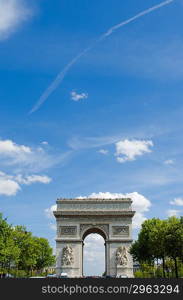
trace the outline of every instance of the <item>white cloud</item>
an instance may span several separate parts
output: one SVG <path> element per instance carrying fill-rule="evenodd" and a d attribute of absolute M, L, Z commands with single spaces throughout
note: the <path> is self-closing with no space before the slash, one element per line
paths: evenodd
<path fill-rule="evenodd" d="M 150 140 L 130 140 L 126 139 L 120 141 L 115 144 L 116 148 L 116 151 L 115 156 L 117 157 L 117 161 L 120 163 L 123 163 L 127 161 L 131 161 L 135 160 L 137 156 L 141 156 L 146 153 L 150 153 L 151 151 L 150 147 L 153 146 L 153 142 Z"/>
<path fill-rule="evenodd" d="M 53 205 L 50 207 L 45 209 L 44 212 L 45 215 L 48 219 L 53 220 L 54 220 L 53 210 L 54 211 L 58 210 L 57 209 L 57 205 Z M 54 231 L 58 230 L 57 229 L 57 228 L 56 224 L 51 221 L 49 224 L 49 228 Z"/>
<path fill-rule="evenodd" d="M 164 164 L 169 165 L 175 164 L 173 163 L 175 162 L 171 159 L 167 160 L 166 161 L 165 159 Z"/>
<path fill-rule="evenodd" d="M 11 196 L 17 195 L 15 194 L 21 189 L 18 183 L 13 180 L 8 179 L 0 177 L 0 195 Z"/>
<path fill-rule="evenodd" d="M 183 206 L 183 198 L 176 198 L 172 201 L 170 201 L 170 204 L 173 205 L 179 206 Z"/>
<path fill-rule="evenodd" d="M 50 153 L 50 150 L 44 149 L 40 146 L 36 147 L 29 147 L 24 145 L 20 145 L 10 140 L 0 140 L 0 166 L 16 167 L 16 170 L 19 170 L 19 173 L 35 173 L 40 172 L 45 169 L 47 169 L 59 163 L 61 163 L 68 159 L 72 151 L 69 151 L 65 153 L 61 153 L 55 154 Z"/>
<path fill-rule="evenodd" d="M 103 262 L 105 258 L 104 241 L 104 239 L 98 234 L 91 234 L 87 236 L 84 241 L 84 255 L 85 263 L 95 262 L 95 265 L 100 265 L 102 260 Z"/>
<path fill-rule="evenodd" d="M 52 223 L 50 223 L 49 226 L 51 230 L 56 231 L 57 229 L 57 228 L 56 224 Z"/>
<path fill-rule="evenodd" d="M 178 216 L 180 212 L 180 210 L 170 209 L 166 211 L 168 212 L 167 213 L 168 217 L 174 216 Z"/>
<path fill-rule="evenodd" d="M 6 38 L 15 31 L 20 24 L 24 21 L 31 17 L 33 13 L 30 8 L 26 5 L 24 0 L 0 0 L 0 40 Z"/>
<path fill-rule="evenodd" d="M 108 150 L 102 149 L 101 148 L 98 152 L 104 155 L 108 154 Z"/>
<path fill-rule="evenodd" d="M 54 211 L 58 210 L 57 209 L 57 205 L 53 205 L 50 207 L 45 209 L 44 211 L 47 218 L 52 219 L 54 217 L 53 212 Z"/>
<path fill-rule="evenodd" d="M 82 94 L 77 93 L 74 91 L 72 91 L 71 94 L 71 99 L 74 101 L 79 101 L 85 99 L 89 98 L 88 97 L 88 94 L 86 93 L 80 93 Z"/>
<path fill-rule="evenodd" d="M 31 149 L 29 147 L 22 145 L 18 145 L 12 141 L 10 140 L 0 140 L 0 155 L 11 156 L 18 155 L 22 155 L 26 153 L 31 153 Z"/>
<path fill-rule="evenodd" d="M 134 215 L 132 225 L 134 229 L 138 229 L 140 228 L 142 223 L 147 219 L 144 214 L 137 211 L 136 210 L 135 217 Z"/>
<path fill-rule="evenodd" d="M 1 164 L 10 165 L 12 165 L 20 163 L 27 163 L 35 154 L 35 153 L 30 147 L 23 145 L 16 144 L 16 143 L 11 140 L 0 140 L 0 160 Z"/>
<path fill-rule="evenodd" d="M 23 176 L 19 174 L 20 175 L 15 176 L 16 181 L 22 184 L 31 185 L 29 184 L 36 183 L 40 183 L 47 184 L 51 182 L 51 178 L 45 175 L 31 175 L 23 177 Z"/>
<path fill-rule="evenodd" d="M 85 149 L 96 148 L 105 146 L 113 144 L 118 141 L 119 141 L 120 137 L 118 136 L 113 136 L 95 137 L 83 137 L 81 138 L 77 136 L 73 136 L 68 142 L 68 144 L 72 149 L 76 150 Z"/>
<path fill-rule="evenodd" d="M 48 142 L 46 141 L 44 141 L 40 144 L 47 145 L 48 145 Z"/>
<path fill-rule="evenodd" d="M 48 184 L 51 180 L 52 179 L 47 176 L 43 175 L 33 175 L 25 176 L 25 178 L 22 174 L 14 175 L 9 175 L 5 173 L 0 171 L 0 194 L 2 195 L 13 196 L 17 194 L 17 193 L 21 188 L 20 189 L 20 184 L 24 184 L 29 185 L 35 183 L 39 183 Z"/>
<path fill-rule="evenodd" d="M 136 212 L 134 217 L 133 218 L 133 227 L 136 228 L 140 228 L 141 225 L 146 218 L 144 214 L 145 212 L 149 211 L 151 204 L 150 200 L 137 192 L 129 193 L 125 194 L 117 193 L 104 192 L 101 192 L 97 193 L 93 193 L 86 197 L 83 197 L 81 196 L 77 198 L 101 198 L 106 199 L 129 198 L 133 201 L 132 206 L 132 207 Z"/>

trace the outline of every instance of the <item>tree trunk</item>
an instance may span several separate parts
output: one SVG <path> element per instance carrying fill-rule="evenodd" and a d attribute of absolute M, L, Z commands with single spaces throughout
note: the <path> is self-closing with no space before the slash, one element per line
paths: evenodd
<path fill-rule="evenodd" d="M 163 277 L 166 278 L 165 267 L 165 258 L 164 257 L 162 258 L 163 262 Z"/>
<path fill-rule="evenodd" d="M 178 277 L 178 271 L 177 260 L 175 256 L 174 260 L 175 266 L 175 273 L 177 279 Z"/>
<path fill-rule="evenodd" d="M 8 265 L 8 275 L 10 272 L 10 266 L 11 262 L 9 260 Z"/>

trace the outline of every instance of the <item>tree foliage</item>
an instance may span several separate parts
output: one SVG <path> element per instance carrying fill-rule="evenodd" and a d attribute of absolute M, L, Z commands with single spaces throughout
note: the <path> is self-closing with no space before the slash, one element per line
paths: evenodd
<path fill-rule="evenodd" d="M 137 241 L 134 242 L 131 247 L 130 252 L 135 260 L 139 261 L 141 264 L 146 263 L 153 265 L 160 260 L 163 270 L 163 276 L 166 277 L 166 272 L 167 268 L 166 261 L 171 258 L 174 262 L 175 276 L 178 277 L 178 266 L 183 260 L 183 223 L 182 218 L 172 217 L 166 220 L 162 220 L 155 218 L 144 221 L 140 233 L 139 233 Z"/>
<path fill-rule="evenodd" d="M 12 267 L 18 270 L 22 270 L 26 271 L 27 275 L 34 270 L 41 271 L 45 268 L 51 266 L 55 263 L 55 258 L 53 255 L 52 250 L 47 239 L 33 236 L 31 232 L 28 232 L 24 226 L 16 226 L 14 227 L 8 223 L 6 219 L 3 219 L 2 214 L 0 214 L 0 267 L 4 272 L 8 272 Z"/>

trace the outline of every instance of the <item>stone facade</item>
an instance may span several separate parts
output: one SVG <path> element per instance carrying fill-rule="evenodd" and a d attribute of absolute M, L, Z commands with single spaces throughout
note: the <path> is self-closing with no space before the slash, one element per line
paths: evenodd
<path fill-rule="evenodd" d="M 57 223 L 56 253 L 57 259 L 56 271 L 58 275 L 62 272 L 68 273 L 69 277 L 79 277 L 83 275 L 83 246 L 85 237 L 91 233 L 98 233 L 104 238 L 105 242 L 106 272 L 107 275 L 116 275 L 114 276 L 124 275 L 129 277 L 133 277 L 133 263 L 132 258 L 128 251 L 132 241 L 132 218 L 135 212 L 131 208 L 132 199 L 87 199 L 57 199 L 57 209 L 54 213 Z"/>

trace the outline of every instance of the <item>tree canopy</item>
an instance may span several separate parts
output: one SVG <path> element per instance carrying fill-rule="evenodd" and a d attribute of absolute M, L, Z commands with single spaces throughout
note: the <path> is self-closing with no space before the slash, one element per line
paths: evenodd
<path fill-rule="evenodd" d="M 166 278 L 166 268 L 167 270 L 166 261 L 171 258 L 174 262 L 175 272 L 176 277 L 179 277 L 178 270 L 178 266 L 179 262 L 183 262 L 183 223 L 182 218 L 172 217 L 165 220 L 161 220 L 157 218 L 150 219 L 145 221 L 142 225 L 141 230 L 136 241 L 132 245 L 130 249 L 133 259 L 138 261 L 142 264 L 144 263 L 152 265 L 157 261 L 159 260 L 162 262 L 163 270 L 163 274 Z"/>
<path fill-rule="evenodd" d="M 33 270 L 37 270 L 40 271 L 47 267 L 53 266 L 55 262 L 55 258 L 52 250 L 47 239 L 41 237 L 37 237 L 33 236 L 31 232 L 27 231 L 26 227 L 22 226 L 17 226 L 13 227 L 12 225 L 8 224 L 7 219 L 3 218 L 2 214 L 0 214 L 0 269 L 5 272 L 9 272 L 12 267 L 17 268 L 17 270 L 22 270 L 26 271 L 27 275 Z"/>

